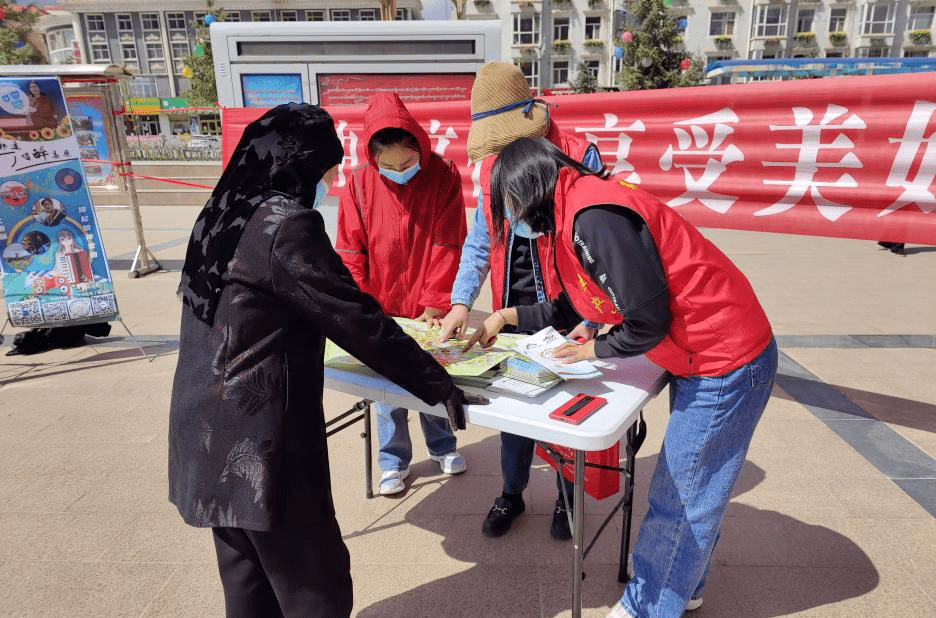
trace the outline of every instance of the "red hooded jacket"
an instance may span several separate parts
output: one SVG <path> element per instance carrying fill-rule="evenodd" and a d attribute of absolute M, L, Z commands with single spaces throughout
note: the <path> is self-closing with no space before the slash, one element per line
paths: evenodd
<path fill-rule="evenodd" d="M 349 182 L 340 193 L 336 250 L 360 287 L 379 301 L 385 313 L 394 316 L 413 318 L 420 316 L 427 306 L 447 312 L 450 308 L 450 294 L 459 264 L 461 248 L 467 233 L 465 212 L 460 175 L 455 164 L 432 152 L 428 134 L 414 119 L 396 94 L 379 93 L 371 97 L 365 116 L 364 139 L 366 144 L 377 131 L 391 127 L 404 129 L 415 136 L 420 146 L 420 171 L 403 186 L 379 175 L 377 163 L 367 150 L 368 163 L 352 171 Z"/>
<path fill-rule="evenodd" d="M 646 222 L 660 256 L 667 282 L 672 319 L 666 337 L 646 354 L 649 359 L 678 376 L 714 376 L 723 375 L 755 359 L 771 341 L 773 334 L 767 317 L 746 277 L 719 249 L 672 209 L 630 183 L 615 179 L 603 180 L 594 176 L 582 176 L 563 168 L 556 183 L 555 202 L 556 244 L 555 261 L 556 271 L 575 310 L 582 318 L 606 324 L 620 324 L 627 319 L 616 310 L 615 302 L 586 271 L 575 252 L 573 228 L 576 215 L 583 209 L 596 204 L 615 204 L 635 212 Z"/>

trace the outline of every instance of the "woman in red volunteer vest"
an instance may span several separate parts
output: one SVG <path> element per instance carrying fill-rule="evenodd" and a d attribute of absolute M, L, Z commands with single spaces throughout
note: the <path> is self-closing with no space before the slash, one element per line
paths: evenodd
<path fill-rule="evenodd" d="M 670 418 L 649 491 L 649 510 L 642 523 L 632 554 L 634 575 L 608 618 L 678 618 L 684 610 L 698 608 L 725 511 L 757 423 L 769 399 L 777 366 L 777 350 L 770 325 L 747 279 L 728 258 L 671 208 L 634 186 L 606 173 L 593 173 L 544 139 L 520 139 L 502 150 L 492 172 L 492 215 L 496 227 L 507 218 L 516 234 L 553 236 L 555 252 L 549 264 L 557 270 L 563 291 L 555 301 L 493 312 L 469 342 L 490 345 L 506 323 L 533 330 L 549 325 L 564 329 L 584 318 L 614 326 L 607 333 L 583 344 L 570 342 L 560 347 L 555 355 L 567 362 L 644 354 L 669 371 Z"/>
<path fill-rule="evenodd" d="M 340 195 L 336 250 L 362 290 L 374 296 L 388 315 L 423 320 L 444 315 L 450 308 L 449 294 L 458 268 L 461 246 L 467 234 L 461 177 L 455 164 L 432 152 L 428 135 L 394 93 L 379 93 L 371 96 L 365 117 L 365 134 L 368 163 L 352 171 L 350 180 Z M 409 436 L 406 409 L 379 402 L 376 407 L 379 447 L 378 462 L 382 471 L 378 492 L 384 496 L 404 491 L 412 454 L 412 444 Z M 456 439 L 446 419 L 420 413 L 420 421 L 430 458 L 438 463 L 444 474 L 459 474 L 466 470 L 465 461 L 456 449 Z"/>

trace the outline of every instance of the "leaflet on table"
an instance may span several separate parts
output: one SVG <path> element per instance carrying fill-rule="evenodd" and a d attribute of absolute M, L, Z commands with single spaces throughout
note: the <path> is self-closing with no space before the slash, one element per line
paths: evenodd
<path fill-rule="evenodd" d="M 518 341 L 514 345 L 515 349 L 520 353 L 565 379 L 587 379 L 602 376 L 601 372 L 589 361 L 580 361 L 569 364 L 558 363 L 552 356 L 551 351 L 569 340 L 552 327 L 548 327 L 538 332 Z"/>
<path fill-rule="evenodd" d="M 451 339 L 441 343 L 438 341 L 440 333 L 438 328 L 430 329 L 426 323 L 404 318 L 394 318 L 401 328 L 419 344 L 422 349 L 428 352 L 453 376 L 479 376 L 488 370 L 496 366 L 515 352 L 496 345 L 486 349 L 476 346 L 467 352 L 461 351 L 467 339 Z M 325 366 L 360 365 L 359 361 L 329 340 L 326 345 L 325 358 Z"/>

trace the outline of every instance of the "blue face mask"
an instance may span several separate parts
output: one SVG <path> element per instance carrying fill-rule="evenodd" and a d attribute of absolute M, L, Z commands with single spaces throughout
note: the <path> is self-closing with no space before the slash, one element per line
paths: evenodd
<path fill-rule="evenodd" d="M 509 208 L 505 209 L 506 217 L 514 234 L 521 237 L 529 239 L 536 239 L 544 234 L 541 232 L 534 232 L 526 221 L 516 222 Z"/>
<path fill-rule="evenodd" d="M 312 207 L 313 209 L 317 209 L 321 206 L 321 202 L 322 202 L 329 191 L 330 185 L 325 182 L 322 178 L 318 183 L 316 187 L 316 192 Z"/>
<path fill-rule="evenodd" d="M 418 161 L 416 164 L 402 171 L 398 171 L 381 168 L 379 168 L 379 174 L 398 184 L 403 185 L 413 178 L 417 172 L 421 169 Z"/>

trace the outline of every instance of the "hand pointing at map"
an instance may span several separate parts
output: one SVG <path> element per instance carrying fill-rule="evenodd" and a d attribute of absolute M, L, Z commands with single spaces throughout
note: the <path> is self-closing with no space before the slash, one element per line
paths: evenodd
<path fill-rule="evenodd" d="M 487 348 L 494 344 L 498 333 L 508 324 L 516 325 L 517 319 L 516 309 L 506 308 L 493 312 L 471 336 L 462 349 L 462 352 L 467 352 L 478 342 L 483 348 Z"/>

